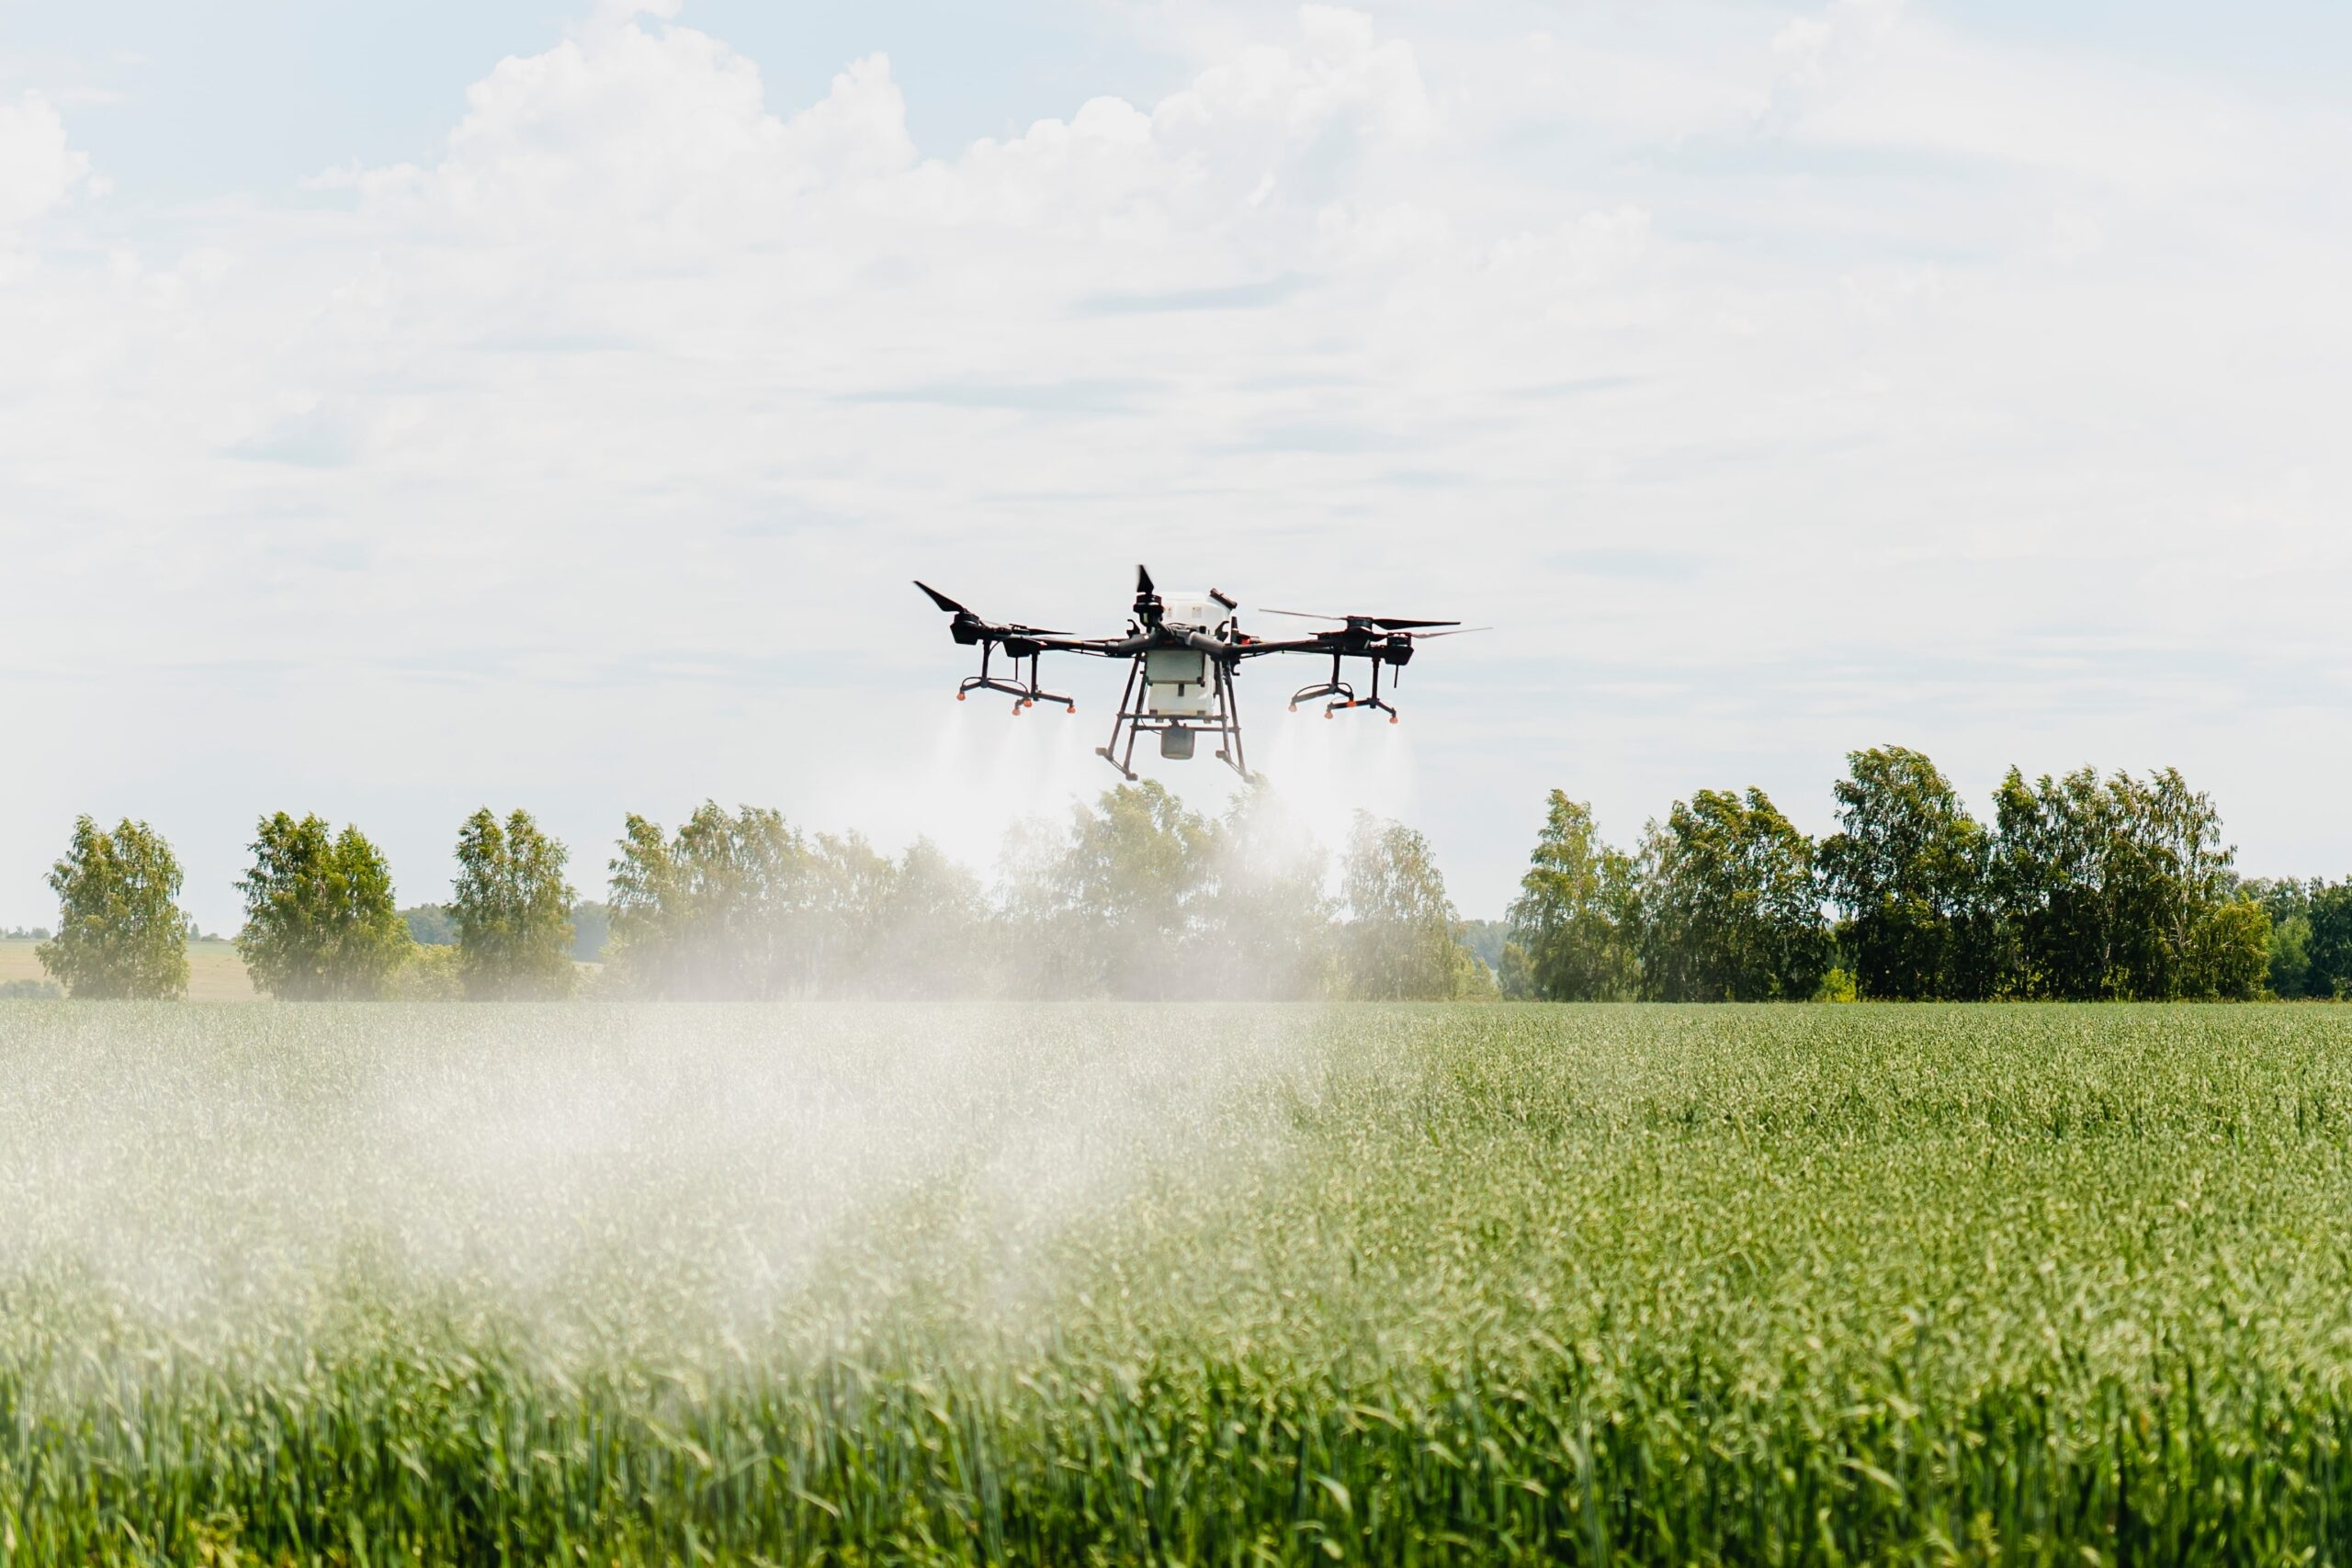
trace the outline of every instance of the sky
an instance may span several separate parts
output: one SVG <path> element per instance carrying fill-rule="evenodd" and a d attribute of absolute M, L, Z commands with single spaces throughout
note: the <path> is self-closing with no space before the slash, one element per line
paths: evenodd
<path fill-rule="evenodd" d="M 2351 11 L 2306 0 L 2252 6 L 1400 0 L 1363 8 L 1072 0 L 1017 4 L 228 0 L 0 8 L 0 926 L 54 919 L 44 874 L 80 813 L 149 820 L 178 848 L 199 923 L 232 931 L 255 818 L 280 808 L 357 823 L 387 849 L 403 903 L 445 896 L 458 823 L 477 807 L 530 809 L 572 847 L 574 884 L 594 895 L 626 812 L 673 824 L 707 796 L 898 847 L 922 832 L 984 867 L 1009 825 L 1117 782 L 1096 758 L 1118 691 L 1110 665 L 1046 666 L 1079 715 L 951 701 L 967 666 L 913 577 L 996 616 L 1091 633 L 1120 629 L 1138 560 L 1164 585 L 1225 589 L 1261 631 L 1266 607 L 1459 618 L 1495 629 L 1431 645 L 1406 673 L 1399 727 L 1284 711 L 1310 669 L 1252 665 L 1240 688 L 1253 761 L 1337 836 L 1359 807 L 1428 832 L 1464 915 L 1502 913 L 1554 787 L 1589 803 L 1620 843 L 1695 789 L 1761 786 L 1808 831 L 1828 832 L 1845 752 L 1891 743 L 1927 750 L 1979 806 L 2003 773 L 2177 766 L 2213 796 L 2249 874 L 2352 874 L 2352 819 L 2330 805 L 2352 759 L 2346 412 L 2352 404 Z M 1231 790 L 1207 756 L 1148 770 L 1209 811 Z"/>

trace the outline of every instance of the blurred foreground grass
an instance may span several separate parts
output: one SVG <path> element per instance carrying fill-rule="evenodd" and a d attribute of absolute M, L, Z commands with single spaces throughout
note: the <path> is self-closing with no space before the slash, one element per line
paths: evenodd
<path fill-rule="evenodd" d="M 2352 1009 L 689 1009 L 147 1008 L 0 1005 L 0 1562 L 2330 1562 L 2352 1548 Z"/>

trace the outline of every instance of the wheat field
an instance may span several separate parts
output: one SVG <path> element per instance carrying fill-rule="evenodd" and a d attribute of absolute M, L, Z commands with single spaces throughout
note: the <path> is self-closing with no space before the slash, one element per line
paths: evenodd
<path fill-rule="evenodd" d="M 181 1007 L 0 1003 L 0 1562 L 2327 1562 L 2352 1547 L 2352 1010 L 2313 1008 L 1045 1008 Z"/>

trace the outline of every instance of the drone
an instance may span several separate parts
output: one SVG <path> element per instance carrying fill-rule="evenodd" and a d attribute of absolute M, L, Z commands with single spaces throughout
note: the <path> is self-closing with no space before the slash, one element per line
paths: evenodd
<path fill-rule="evenodd" d="M 1041 688 L 1038 662 L 1047 652 L 1129 660 L 1126 682 L 1109 744 L 1095 750 L 1131 783 L 1138 777 L 1132 765 L 1137 739 L 1155 733 L 1163 760 L 1191 760 L 1202 735 L 1216 738 L 1216 758 L 1249 778 L 1234 686 L 1243 660 L 1278 653 L 1330 658 L 1329 678 L 1300 687 L 1289 699 L 1293 713 L 1301 704 L 1324 700 L 1326 718 L 1346 709 L 1385 713 L 1396 724 L 1397 710 L 1381 693 L 1382 668 L 1389 668 L 1392 692 L 1420 640 L 1488 628 L 1464 628 L 1455 621 L 1266 610 L 1265 614 L 1338 624 L 1295 638 L 1259 638 L 1239 629 L 1237 601 L 1220 591 L 1159 594 L 1147 568 L 1139 566 L 1130 620 L 1124 637 L 1088 638 L 1022 624 L 990 622 L 920 581 L 914 584 L 952 619 L 949 629 L 956 645 L 980 649 L 980 672 L 961 682 L 956 695 L 962 702 L 978 690 L 1010 695 L 1015 717 L 1043 700 L 1078 712 L 1074 699 Z M 1370 666 L 1369 694 L 1362 696 L 1342 677 L 1344 660 L 1363 659 Z M 1011 674 L 999 673 L 991 661 L 1001 653 Z"/>

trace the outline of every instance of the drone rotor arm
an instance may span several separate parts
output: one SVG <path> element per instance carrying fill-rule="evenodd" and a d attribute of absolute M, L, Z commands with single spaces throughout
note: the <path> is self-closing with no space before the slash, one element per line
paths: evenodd
<path fill-rule="evenodd" d="M 1138 637 L 1117 638 L 1077 638 L 1057 634 L 1030 636 L 1023 639 L 1044 651 L 1065 652 L 1087 656 L 1112 658 L 1131 657 L 1149 647 L 1150 638 Z"/>
<path fill-rule="evenodd" d="M 1299 653 L 1327 656 L 1336 653 L 1345 654 L 1354 651 L 1336 643 L 1326 634 L 1305 638 L 1283 639 L 1263 639 L 1252 638 L 1228 645 L 1225 650 L 1238 658 L 1253 658 L 1271 654 Z"/>

